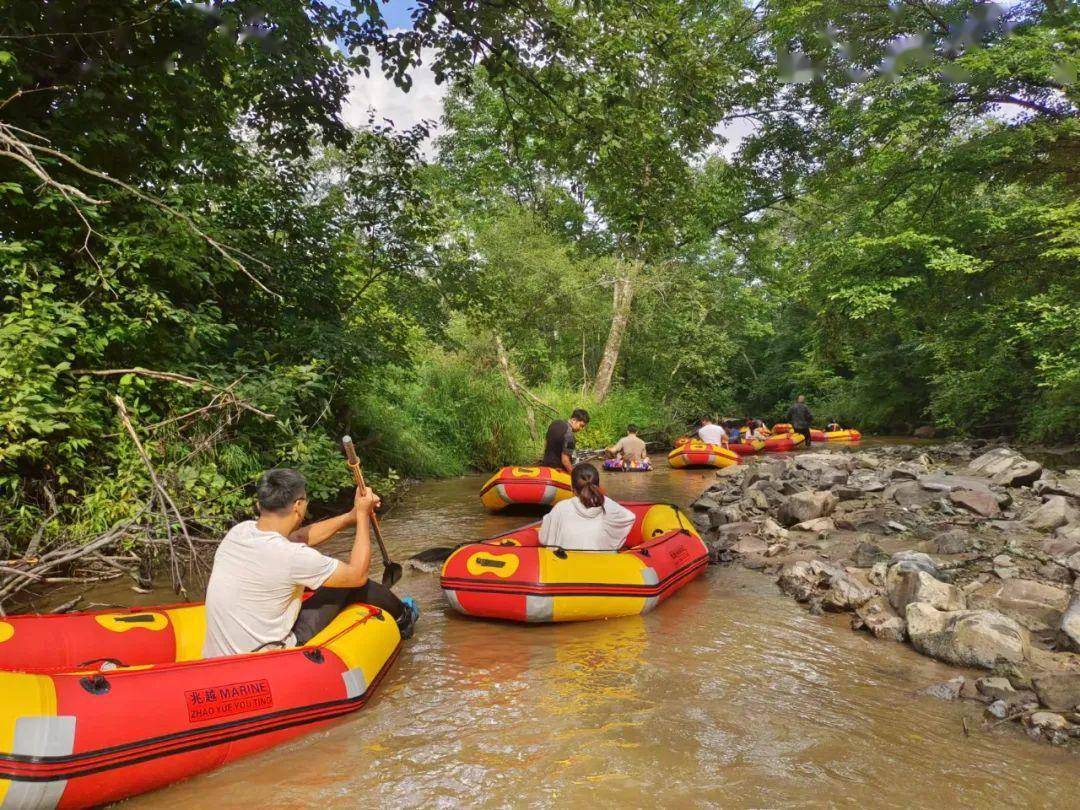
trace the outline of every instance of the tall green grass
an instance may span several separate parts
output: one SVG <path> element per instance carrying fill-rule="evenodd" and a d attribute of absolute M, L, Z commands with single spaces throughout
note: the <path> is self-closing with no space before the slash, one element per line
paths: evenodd
<path fill-rule="evenodd" d="M 370 464 L 412 477 L 437 477 L 457 475 L 473 470 L 487 471 L 509 464 L 533 463 L 541 457 L 543 436 L 551 417 L 540 409 L 536 413 L 538 440 L 530 438 L 526 413 L 496 368 L 479 365 L 468 356 L 439 350 L 426 357 L 411 371 L 394 370 L 383 376 L 377 385 L 355 395 L 351 419 L 357 434 L 369 436 L 362 449 Z M 553 383 L 534 389 L 535 395 L 558 410 L 558 418 L 566 418 L 577 406 L 589 410 L 592 421 L 576 438 L 580 449 L 607 447 L 624 434 L 627 424 L 636 423 L 645 435 L 666 435 L 676 431 L 671 413 L 653 397 L 641 391 L 617 389 L 600 405 L 568 385 Z"/>

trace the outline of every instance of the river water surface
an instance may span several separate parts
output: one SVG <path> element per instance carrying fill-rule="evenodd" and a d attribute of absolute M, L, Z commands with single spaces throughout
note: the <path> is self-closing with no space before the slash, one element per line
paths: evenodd
<path fill-rule="evenodd" d="M 713 567 L 648 616 L 551 626 L 522 626 L 473 620 L 449 612 L 433 575 L 407 570 L 398 592 L 419 598 L 422 621 L 373 701 L 357 715 L 276 749 L 124 804 L 137 808 L 418 807 L 792 807 L 1076 807 L 1080 758 L 1029 740 L 1010 726 L 986 731 L 977 704 L 947 704 L 914 693 L 958 673 L 900 646 L 848 630 L 848 616 L 811 616 L 775 588 L 772 578 L 735 568 Z M 397 560 L 428 547 L 487 537 L 527 520 L 485 515 L 477 498 L 481 475 L 417 484 L 383 523 L 384 533 Z M 674 471 L 664 466 L 650 474 L 604 475 L 613 496 L 689 503 L 710 483 L 712 471 Z M 334 539 L 331 550 L 344 555 L 348 541 Z"/>

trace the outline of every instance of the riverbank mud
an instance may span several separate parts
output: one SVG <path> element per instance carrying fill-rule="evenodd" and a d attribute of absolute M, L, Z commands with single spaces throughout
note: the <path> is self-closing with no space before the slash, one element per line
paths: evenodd
<path fill-rule="evenodd" d="M 979 448 L 967 442 L 934 446 L 891 446 L 857 449 L 825 445 L 797 455 L 763 459 L 723 470 L 692 505 L 694 520 L 710 548 L 713 563 L 738 565 L 774 577 L 780 589 L 815 613 L 849 613 L 853 629 L 872 634 L 883 642 L 906 643 L 924 655 L 969 671 L 943 682 L 927 684 L 926 693 L 939 699 L 981 701 L 985 724 L 1020 722 L 1031 737 L 1080 749 L 1080 514 L 1080 470 L 1053 471 L 1007 447 Z"/>

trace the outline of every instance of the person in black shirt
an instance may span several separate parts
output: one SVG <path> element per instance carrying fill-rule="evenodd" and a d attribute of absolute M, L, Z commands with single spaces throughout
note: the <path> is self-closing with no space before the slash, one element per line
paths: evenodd
<path fill-rule="evenodd" d="M 811 412 L 806 403 L 805 396 L 798 395 L 795 402 L 788 410 L 787 415 L 788 422 L 792 425 L 795 432 L 802 434 L 805 438 L 805 446 L 811 446 L 811 425 L 813 417 Z"/>
<path fill-rule="evenodd" d="M 573 470 L 573 454 L 575 447 L 575 441 L 574 434 L 586 426 L 589 421 L 589 413 L 580 408 L 573 411 L 569 420 L 558 420 L 551 423 L 546 433 L 544 454 L 540 464 L 544 466 L 564 470 L 568 473 Z"/>

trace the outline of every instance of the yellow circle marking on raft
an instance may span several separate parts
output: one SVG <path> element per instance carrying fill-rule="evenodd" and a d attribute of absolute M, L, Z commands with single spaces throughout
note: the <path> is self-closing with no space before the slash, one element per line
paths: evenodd
<path fill-rule="evenodd" d="M 511 472 L 514 477 L 519 478 L 535 478 L 539 476 L 540 470 L 538 467 L 513 467 Z"/>
<path fill-rule="evenodd" d="M 5 621 L 0 621 L 0 643 L 4 642 L 13 637 L 15 631 L 13 625 Z"/>
<path fill-rule="evenodd" d="M 161 613 L 151 612 L 142 612 L 138 613 L 127 613 L 105 614 L 94 616 L 97 623 L 108 630 L 120 633 L 135 629 L 158 631 L 165 629 L 169 624 L 167 616 Z"/>
<path fill-rule="evenodd" d="M 482 551 L 472 555 L 467 562 L 467 571 L 474 576 L 479 576 L 485 574 L 492 574 L 501 578 L 507 578 L 514 574 L 519 565 L 520 559 L 515 554 L 496 554 Z"/>

